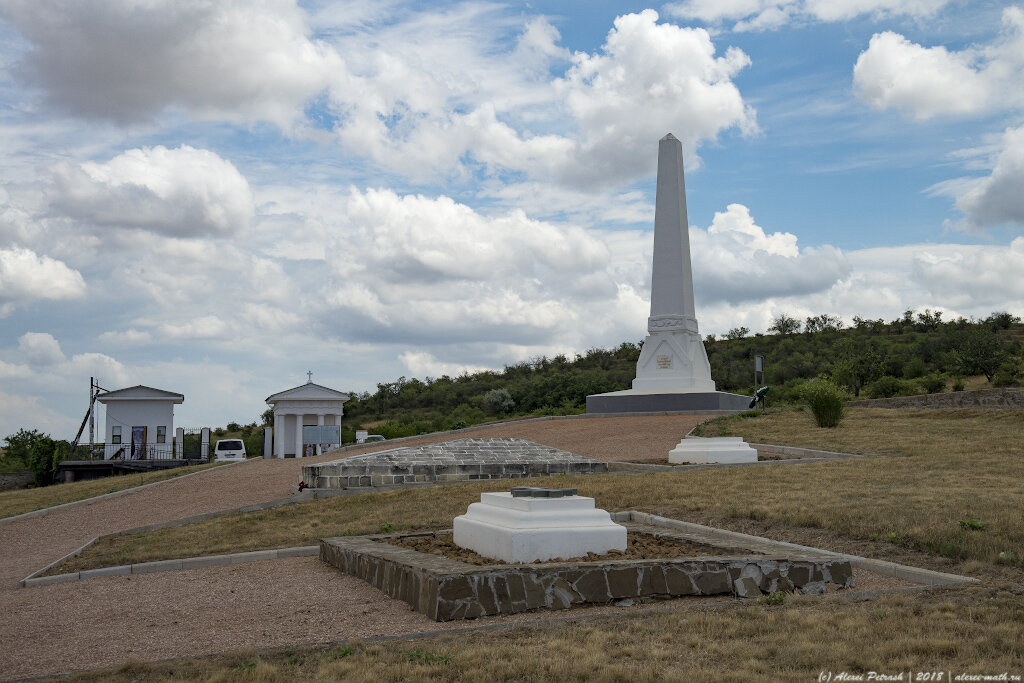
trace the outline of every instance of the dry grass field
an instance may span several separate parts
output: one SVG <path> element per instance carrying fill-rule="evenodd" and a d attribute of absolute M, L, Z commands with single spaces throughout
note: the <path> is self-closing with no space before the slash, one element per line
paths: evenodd
<path fill-rule="evenodd" d="M 876 454 L 860 459 L 816 463 L 590 477 L 557 477 L 535 480 L 536 485 L 573 486 L 608 510 L 637 509 L 667 516 L 774 535 L 789 541 L 816 529 L 849 541 L 883 547 L 893 545 L 952 560 L 1011 565 L 1024 559 L 1024 488 L 1013 483 L 1024 481 L 1024 427 L 1019 411 L 897 411 L 854 409 L 839 428 L 826 430 L 815 428 L 808 413 L 792 410 L 770 412 L 762 416 L 711 421 L 704 431 L 741 435 L 752 442 L 805 446 L 854 453 Z M 385 525 L 398 530 L 444 528 L 484 491 L 507 489 L 507 482 L 498 481 L 333 498 L 221 518 L 153 532 L 104 539 L 56 572 L 173 558 L 315 544 L 324 536 L 376 533 Z M 971 528 L 973 519 L 985 529 Z"/>
<path fill-rule="evenodd" d="M 943 671 L 943 682 L 963 673 L 980 674 L 1024 673 L 1020 628 L 1024 620 L 1024 601 L 1019 593 L 976 588 L 885 595 L 856 601 L 837 597 L 789 599 L 784 606 L 769 606 L 765 602 L 667 610 L 622 617 L 603 617 L 496 630 L 473 630 L 437 636 L 372 642 L 337 643 L 327 647 L 240 651 L 224 655 L 159 663 L 129 662 L 119 668 L 72 676 L 71 681 L 293 681 L 573 681 L 813 681 L 823 672 L 904 674 L 904 681 L 920 671 Z"/>
<path fill-rule="evenodd" d="M 911 681 L 917 672 L 942 672 L 942 682 L 962 673 L 1024 676 L 1024 417 L 1020 411 L 901 411 L 854 409 L 837 429 L 816 429 L 808 413 L 791 409 L 711 421 L 703 433 L 740 435 L 751 441 L 865 454 L 864 458 L 795 465 L 779 464 L 660 473 L 551 478 L 530 483 L 575 487 L 608 510 L 635 509 L 799 543 L 977 577 L 981 586 L 855 596 L 787 597 L 784 604 L 726 601 L 716 606 L 665 607 L 613 616 L 588 616 L 587 610 L 575 611 L 569 620 L 497 629 L 469 630 L 437 636 L 234 653 L 160 663 L 129 662 L 119 669 L 72 676 L 72 680 L 387 680 L 698 680 L 817 680 L 821 672 L 900 674 Z M 384 529 L 444 528 L 484 491 L 508 488 L 504 481 L 333 498 L 105 540 L 62 571 L 166 558 L 312 544 L 324 536 L 371 533 Z"/>

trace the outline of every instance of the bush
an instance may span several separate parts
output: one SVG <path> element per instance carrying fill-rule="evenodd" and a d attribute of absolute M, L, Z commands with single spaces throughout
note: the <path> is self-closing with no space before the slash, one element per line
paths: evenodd
<path fill-rule="evenodd" d="M 820 377 L 807 382 L 800 388 L 800 396 L 810 408 L 817 427 L 830 428 L 838 426 L 844 415 L 844 405 L 848 397 L 845 391 L 829 379 Z"/>
<path fill-rule="evenodd" d="M 907 395 L 912 393 L 911 385 L 895 377 L 886 375 L 868 385 L 865 389 L 869 397 L 873 399 L 894 397 L 900 395 Z"/>
<path fill-rule="evenodd" d="M 482 396 L 481 406 L 488 415 L 496 415 L 503 414 L 509 411 L 514 407 L 515 403 L 507 389 L 502 388 L 490 390 Z"/>
<path fill-rule="evenodd" d="M 1019 373 L 1019 364 L 1014 360 L 1009 360 L 1001 365 L 997 370 L 992 378 L 991 383 L 994 387 L 1010 387 L 1018 385 Z"/>
<path fill-rule="evenodd" d="M 964 378 L 958 377 L 954 379 L 952 386 L 952 391 L 957 392 L 964 391 L 965 387 Z"/>
<path fill-rule="evenodd" d="M 922 378 L 919 383 L 922 388 L 929 394 L 939 393 L 945 391 L 946 381 L 945 377 L 938 375 L 929 375 Z"/>

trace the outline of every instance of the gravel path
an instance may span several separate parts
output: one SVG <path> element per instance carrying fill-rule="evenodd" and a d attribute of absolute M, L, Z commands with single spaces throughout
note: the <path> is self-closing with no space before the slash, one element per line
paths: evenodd
<path fill-rule="evenodd" d="M 185 479 L 174 480 L 125 495 L 0 525 L 0 644 L 0 678 L 5 679 L 117 664 L 130 657 L 146 660 L 227 650 L 244 646 L 263 647 L 293 643 L 325 642 L 365 636 L 437 630 L 439 625 L 360 582 L 328 568 L 312 557 L 154 574 L 117 577 L 23 589 L 16 588 L 17 581 L 101 534 L 288 497 L 301 476 L 301 465 L 338 459 L 337 453 L 309 459 L 259 460 L 213 469 Z M 518 437 L 605 461 L 659 459 L 706 416 L 660 416 L 652 417 L 553 420 L 501 425 L 465 433 L 474 437 Z M 344 456 L 388 448 L 449 440 L 460 436 L 444 435 L 350 450 Z M 496 617 L 490 621 L 517 620 L 517 617 Z"/>

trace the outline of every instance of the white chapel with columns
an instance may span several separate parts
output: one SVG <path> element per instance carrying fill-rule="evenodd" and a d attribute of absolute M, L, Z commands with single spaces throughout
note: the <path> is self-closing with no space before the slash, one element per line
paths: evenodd
<path fill-rule="evenodd" d="M 343 404 L 350 399 L 350 395 L 312 382 L 312 372 L 308 372 L 308 382 L 299 386 L 276 393 L 266 398 L 266 403 L 272 407 L 274 416 L 273 427 L 273 454 L 275 458 L 300 457 L 309 454 L 320 454 L 336 444 L 304 444 L 304 426 L 340 426 L 343 413 Z"/>

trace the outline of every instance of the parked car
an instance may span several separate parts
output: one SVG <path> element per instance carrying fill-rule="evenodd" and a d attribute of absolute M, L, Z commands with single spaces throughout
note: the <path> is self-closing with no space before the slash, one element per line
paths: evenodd
<path fill-rule="evenodd" d="M 244 443 L 241 439 L 226 439 L 224 440 L 218 440 L 215 445 L 214 452 L 214 461 L 224 461 L 245 460 L 247 456 Z"/>
<path fill-rule="evenodd" d="M 384 436 L 375 434 L 371 434 L 365 438 L 364 443 L 378 442 L 387 440 Z"/>

